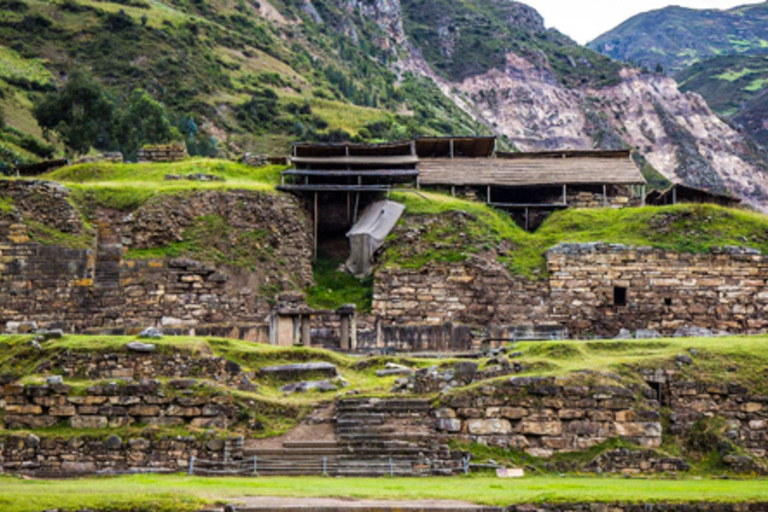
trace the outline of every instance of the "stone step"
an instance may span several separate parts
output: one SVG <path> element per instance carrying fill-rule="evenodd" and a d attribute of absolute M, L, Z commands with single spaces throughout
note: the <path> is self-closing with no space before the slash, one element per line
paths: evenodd
<path fill-rule="evenodd" d="M 273 456 L 290 458 L 288 457 L 309 456 L 330 456 L 342 453 L 342 448 L 337 447 L 335 448 L 313 448 L 271 449 L 245 449 L 243 453 L 247 456 Z"/>
<path fill-rule="evenodd" d="M 292 442 L 288 441 L 283 444 L 284 448 L 290 449 L 297 448 L 337 448 L 340 444 L 336 441 L 294 441 Z"/>

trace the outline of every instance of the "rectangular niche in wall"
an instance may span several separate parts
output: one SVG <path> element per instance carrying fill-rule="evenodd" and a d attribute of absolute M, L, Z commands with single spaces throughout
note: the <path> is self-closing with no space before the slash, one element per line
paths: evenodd
<path fill-rule="evenodd" d="M 627 287 L 614 287 L 613 300 L 615 306 L 627 306 Z"/>

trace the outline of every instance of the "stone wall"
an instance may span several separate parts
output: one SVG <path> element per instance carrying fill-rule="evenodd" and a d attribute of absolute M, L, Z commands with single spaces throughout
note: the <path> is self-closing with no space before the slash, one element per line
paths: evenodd
<path fill-rule="evenodd" d="M 535 378 L 517 377 L 497 386 L 483 388 L 478 395 L 463 393 L 443 398 L 443 406 L 434 411 L 437 430 L 450 438 L 475 442 L 500 448 L 522 450 L 534 456 L 549 457 L 556 451 L 563 452 L 584 450 L 613 438 L 620 438 L 644 447 L 653 448 L 660 446 L 662 430 L 658 412 L 651 400 L 621 385 L 607 386 L 585 386 L 561 384 L 553 378 Z"/>
<path fill-rule="evenodd" d="M 47 182 L 0 181 L 0 191 L 12 199 L 14 208 L 0 216 L 0 325 L 11 331 L 21 322 L 36 321 L 39 326 L 81 332 L 92 330 L 128 332 L 150 325 L 161 326 L 171 332 L 208 332 L 260 341 L 268 340 L 266 331 L 271 302 L 280 291 L 306 288 L 312 281 L 312 233 L 305 215 L 296 200 L 288 196 L 241 191 L 216 192 L 212 191 L 155 198 L 127 217 L 110 213 L 101 213 L 93 249 L 70 249 L 56 245 L 41 245 L 30 238 L 29 219 L 67 235 L 82 235 L 85 228 L 79 214 L 68 202 L 68 191 L 59 185 Z M 249 268 L 188 258 L 130 259 L 125 257 L 126 250 L 164 247 L 183 240 L 185 230 L 197 219 L 205 215 L 221 217 L 232 232 L 232 243 L 237 243 L 237 237 L 259 229 L 259 248 L 265 256 Z M 222 247 L 208 253 L 228 254 L 228 247 Z"/>
<path fill-rule="evenodd" d="M 742 447 L 753 456 L 763 458 L 768 457 L 768 396 L 753 393 L 743 386 L 721 382 L 710 382 L 678 381 L 673 380 L 667 387 L 668 398 L 665 398 L 671 408 L 670 425 L 670 432 L 675 435 L 684 435 L 700 420 L 715 417 L 724 418 L 726 425 L 725 437 Z"/>
<path fill-rule="evenodd" d="M 374 284 L 373 311 L 391 324 L 422 324 L 435 325 L 447 322 L 481 325 L 496 323 L 525 323 L 530 319 L 547 315 L 544 305 L 547 289 L 543 285 L 512 274 L 498 261 L 474 255 L 465 262 L 446 265 L 427 264 L 423 269 L 406 269 L 387 267 L 377 271 Z"/>
<path fill-rule="evenodd" d="M 53 374 L 53 370 L 65 378 L 92 380 L 109 379 L 132 379 L 137 381 L 156 378 L 160 376 L 169 379 L 180 379 L 201 378 L 234 388 L 251 388 L 252 385 L 239 365 L 223 357 L 216 357 L 193 352 L 171 351 L 142 353 L 125 351 L 104 352 L 80 351 L 66 351 L 56 355 L 55 360 L 48 360 L 41 364 L 33 372 L 37 374 Z"/>
<path fill-rule="evenodd" d="M 713 249 L 710 254 L 690 254 L 647 248 L 631 248 L 619 245 L 587 244 L 557 246 L 547 251 L 547 267 L 549 272 L 551 318 L 567 324 L 572 331 L 614 335 L 621 329 L 654 329 L 670 335 L 682 326 L 697 326 L 736 333 L 764 331 L 768 326 L 768 317 L 765 313 L 768 302 L 768 258 L 752 250 L 738 249 Z M 616 304 L 615 295 L 618 288 L 626 290 L 625 304 Z"/>
<path fill-rule="evenodd" d="M 548 278 L 533 280 L 513 275 L 497 261 L 475 256 L 462 263 L 439 265 L 431 263 L 421 269 L 383 268 L 376 274 L 373 308 L 385 324 L 439 325 L 448 322 L 478 326 L 484 329 L 496 325 L 557 324 L 567 328 L 571 334 L 614 336 L 621 330 L 655 329 L 663 334 L 672 334 L 683 326 L 696 326 L 735 333 L 764 332 L 768 327 L 768 258 L 752 250 L 735 248 L 722 249 L 714 248 L 708 254 L 691 254 L 647 248 L 597 244 L 562 244 L 546 252 Z"/>
<path fill-rule="evenodd" d="M 114 383 L 90 386 L 83 393 L 73 392 L 72 387 L 66 384 L 36 385 L 8 384 L 3 387 L 0 411 L 3 411 L 3 422 L 8 429 L 28 428 L 33 429 L 49 428 L 64 423 L 75 429 L 122 427 L 138 424 L 152 425 L 164 427 L 188 425 L 199 428 L 226 428 L 234 422 L 237 412 L 232 395 L 216 392 L 205 395 L 187 395 L 174 384 L 163 386 L 157 381 L 144 380 L 138 383 Z M 180 387 L 186 387 L 187 383 L 179 383 Z"/>
<path fill-rule="evenodd" d="M 97 472 L 177 472 L 187 470 L 191 456 L 218 461 L 242 458 L 242 438 L 175 436 L 158 436 L 149 434 L 123 439 L 113 435 L 107 438 L 86 435 L 67 438 L 56 436 L 39 437 L 35 435 L 18 433 L 5 435 L 0 441 L 0 473 L 31 474 L 38 476 L 71 477 L 81 474 L 85 475 Z"/>

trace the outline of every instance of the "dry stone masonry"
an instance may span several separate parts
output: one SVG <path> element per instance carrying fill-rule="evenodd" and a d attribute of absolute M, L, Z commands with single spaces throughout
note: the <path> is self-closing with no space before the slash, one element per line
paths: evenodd
<path fill-rule="evenodd" d="M 714 248 L 707 254 L 690 254 L 651 248 L 595 243 L 591 244 L 561 244 L 546 252 L 547 278 L 532 280 L 510 274 L 500 263 L 476 256 L 464 262 L 444 265 L 429 264 L 421 269 L 384 268 L 377 273 L 374 291 L 374 309 L 388 323 L 437 325 L 448 322 L 481 326 L 500 325 L 556 324 L 566 327 L 571 334 L 593 334 L 615 336 L 622 328 L 632 330 L 653 330 L 670 335 L 687 325 L 734 333 L 764 332 L 768 326 L 768 258 L 751 249 L 731 248 Z"/>

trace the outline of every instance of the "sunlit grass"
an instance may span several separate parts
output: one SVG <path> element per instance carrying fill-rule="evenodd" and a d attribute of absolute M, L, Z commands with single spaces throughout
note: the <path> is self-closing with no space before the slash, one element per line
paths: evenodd
<path fill-rule="evenodd" d="M 540 477 L 506 480 L 489 477 L 418 478 L 332 478 L 314 477 L 242 478 L 207 478 L 178 475 L 162 476 L 143 475 L 111 478 L 94 478 L 58 481 L 24 480 L 7 477 L 0 478 L 0 505 L 4 512 L 35 512 L 49 508 L 72 510 L 84 508 L 119 511 L 190 512 L 200 509 L 203 504 L 237 502 L 238 498 L 254 496 L 305 497 L 341 497 L 362 499 L 401 500 L 437 499 L 466 501 L 484 505 L 505 506 L 520 503 L 568 502 L 579 503 L 620 502 L 643 503 L 666 502 L 744 502 L 768 500 L 768 483 L 765 479 L 742 480 L 681 479 L 677 480 L 609 478 L 576 478 Z"/>

